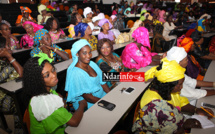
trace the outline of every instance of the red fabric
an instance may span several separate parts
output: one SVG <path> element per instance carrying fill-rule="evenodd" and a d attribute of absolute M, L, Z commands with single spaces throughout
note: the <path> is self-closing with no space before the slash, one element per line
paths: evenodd
<path fill-rule="evenodd" d="M 209 49 L 210 52 L 215 54 L 215 35 L 211 40 L 210 44 Z"/>
<path fill-rule="evenodd" d="M 185 36 L 188 37 L 192 36 L 190 35 L 196 30 L 194 29 L 190 29 L 186 32 Z"/>

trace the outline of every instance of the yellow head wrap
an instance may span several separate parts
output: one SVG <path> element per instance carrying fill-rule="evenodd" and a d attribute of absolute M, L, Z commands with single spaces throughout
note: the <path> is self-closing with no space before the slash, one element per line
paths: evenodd
<path fill-rule="evenodd" d="M 183 78 L 184 78 L 185 69 L 178 64 L 175 60 L 170 61 L 169 62 L 167 58 L 163 58 L 165 59 L 162 59 L 163 64 L 162 65 L 162 69 L 158 71 L 157 68 L 158 66 L 152 68 L 145 73 L 145 81 L 146 81 L 152 78 L 156 77 L 158 81 L 160 81 L 162 83 L 171 82 L 179 80 Z"/>

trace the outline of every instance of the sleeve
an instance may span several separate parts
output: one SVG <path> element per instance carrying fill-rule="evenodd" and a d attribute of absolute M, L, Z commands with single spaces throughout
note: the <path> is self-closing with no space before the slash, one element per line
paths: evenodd
<path fill-rule="evenodd" d="M 38 24 L 41 24 L 42 18 L 42 16 L 40 15 L 37 16 Z"/>
<path fill-rule="evenodd" d="M 199 32 L 203 32 L 204 31 L 202 27 L 200 26 L 198 26 L 198 30 Z"/>
<path fill-rule="evenodd" d="M 0 73 L 0 82 L 4 81 L 5 79 L 9 78 L 9 76 L 14 70 L 14 68 L 8 65 L 9 66 L 5 66 Z"/>
<path fill-rule="evenodd" d="M 206 90 L 198 89 L 193 88 L 189 86 L 184 83 L 183 86 L 183 87 L 180 93 L 182 93 L 180 95 L 184 97 L 186 97 L 191 101 L 192 100 L 201 98 L 206 96 L 207 92 Z"/>
<path fill-rule="evenodd" d="M 181 107 L 185 106 L 185 105 L 189 104 L 189 100 L 185 97 L 183 97 L 179 95 L 180 103 Z"/>
<path fill-rule="evenodd" d="M 58 50 L 66 53 L 62 48 L 55 44 L 52 46 L 58 49 Z"/>
<path fill-rule="evenodd" d="M 35 49 L 31 50 L 30 54 L 32 58 L 36 53 L 37 55 L 40 51 L 37 50 L 37 48 L 33 48 Z"/>
<path fill-rule="evenodd" d="M 68 112 L 65 108 L 60 108 L 56 110 L 51 114 L 51 115 L 44 120 L 42 122 L 43 126 L 45 126 L 44 128 L 47 134 L 48 133 L 54 133 L 52 132 L 56 131 L 57 128 L 61 127 L 65 124 L 72 118 L 72 114 Z"/>
<path fill-rule="evenodd" d="M 103 33 L 101 31 L 98 35 L 98 40 L 103 39 Z"/>
<path fill-rule="evenodd" d="M 17 24 L 21 23 L 22 15 L 18 15 L 16 22 L 16 24 Z"/>
<path fill-rule="evenodd" d="M 70 26 L 68 30 L 70 38 L 74 37 L 75 36 L 74 25 L 73 25 L 71 26 Z"/>
<path fill-rule="evenodd" d="M 62 35 L 65 35 L 64 31 L 61 29 L 60 30 Z"/>
<path fill-rule="evenodd" d="M 169 31 L 173 30 L 175 26 L 173 23 L 171 23 L 171 26 L 169 26 L 168 22 L 164 23 L 164 26 Z M 173 24 L 173 25 L 172 25 Z M 174 26 L 173 25 L 174 25 Z"/>
<path fill-rule="evenodd" d="M 192 87 L 190 88 L 195 88 L 197 84 L 197 80 L 190 77 L 185 74 L 185 77 L 184 84 L 187 84 L 185 85 Z"/>

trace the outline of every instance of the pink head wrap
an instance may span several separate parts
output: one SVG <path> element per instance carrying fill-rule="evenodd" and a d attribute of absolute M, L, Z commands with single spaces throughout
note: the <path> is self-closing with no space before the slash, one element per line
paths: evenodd
<path fill-rule="evenodd" d="M 29 21 L 25 21 L 23 24 L 23 28 L 24 26 L 24 25 L 28 24 L 32 25 L 34 29 L 33 30 L 34 33 L 37 33 L 35 32 L 43 28 L 44 26 L 36 24 L 36 23 Z"/>
<path fill-rule="evenodd" d="M 142 45 L 147 47 L 150 48 L 151 48 L 149 40 L 149 35 L 148 30 L 144 27 L 140 27 L 138 28 L 133 32 L 132 37 L 133 37 L 136 42 L 137 40 L 137 43 L 141 43 Z"/>
<path fill-rule="evenodd" d="M 111 15 L 111 18 L 113 21 L 116 17 L 116 15 Z"/>
<path fill-rule="evenodd" d="M 162 9 L 159 13 L 159 18 L 165 18 L 163 16 L 165 13 L 164 9 L 163 11 Z"/>

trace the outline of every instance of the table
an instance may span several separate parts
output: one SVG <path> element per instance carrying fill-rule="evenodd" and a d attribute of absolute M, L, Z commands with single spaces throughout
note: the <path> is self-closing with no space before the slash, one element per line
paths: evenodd
<path fill-rule="evenodd" d="M 147 81 L 149 82 L 126 82 L 122 83 L 122 82 L 101 99 L 104 100 L 108 101 L 116 105 L 115 109 L 112 111 L 107 110 L 98 106 L 97 103 L 95 104 L 89 109 L 84 113 L 82 120 L 79 125 L 78 127 L 72 127 L 68 126 L 65 130 L 66 133 L 71 134 L 99 134 L 106 134 L 110 132 L 110 131 L 121 118 L 127 111 L 131 106 L 136 99 L 141 95 L 151 82 L 152 81 Z M 132 87 L 136 89 L 130 94 L 122 93 L 121 94 L 121 89 L 124 88 L 129 88 L 127 87 Z M 137 72 L 145 72 L 153 66 L 147 66 L 147 67 L 139 69 Z"/>
<path fill-rule="evenodd" d="M 214 82 L 215 80 L 215 61 L 212 61 L 205 75 L 204 80 L 205 81 L 209 81 Z M 196 105 L 197 107 L 201 107 L 201 102 L 203 102 L 215 105 L 215 96 L 209 96 L 205 97 L 198 99 Z M 191 129 L 191 133 L 194 134 L 214 134 L 215 132 L 215 126 L 214 128 L 200 129 L 194 129 L 196 128 Z M 215 119 L 214 117 L 211 121 L 214 123 L 215 123 Z M 215 109 L 211 108 L 211 111 L 212 109 L 215 114 Z M 207 89 L 209 89 L 208 87 Z"/>
<path fill-rule="evenodd" d="M 215 32 L 210 32 L 212 33 L 207 33 L 203 34 L 203 37 L 208 38 L 209 38 L 215 35 Z"/>

